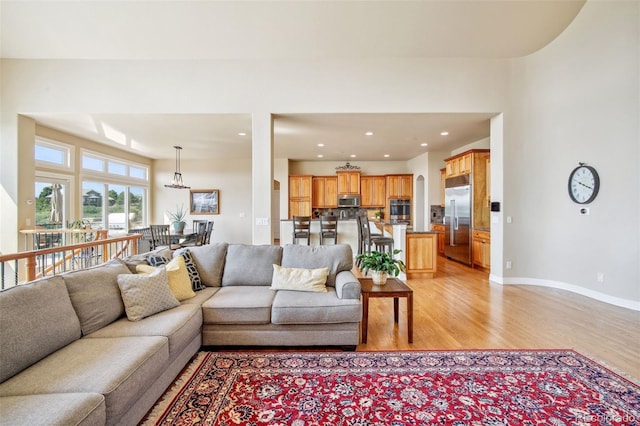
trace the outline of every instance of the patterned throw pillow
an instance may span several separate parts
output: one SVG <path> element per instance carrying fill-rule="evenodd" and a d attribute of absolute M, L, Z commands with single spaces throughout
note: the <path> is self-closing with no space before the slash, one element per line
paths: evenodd
<path fill-rule="evenodd" d="M 153 254 L 154 255 L 149 255 L 147 258 L 148 263 L 152 266 L 156 267 L 159 266 L 164 265 L 170 262 L 170 259 L 164 256 Z"/>
<path fill-rule="evenodd" d="M 180 304 L 169 288 L 167 273 L 165 268 L 158 268 L 149 275 L 124 274 L 117 277 L 118 285 L 120 289 L 127 316 L 130 321 L 138 321 L 159 312 L 179 306 Z"/>
<path fill-rule="evenodd" d="M 203 290 L 205 288 L 202 282 L 201 278 L 194 262 L 193 257 L 190 252 L 188 248 L 184 248 L 175 251 L 174 256 L 180 255 L 184 258 L 188 274 L 191 281 L 192 289 L 195 291 Z"/>

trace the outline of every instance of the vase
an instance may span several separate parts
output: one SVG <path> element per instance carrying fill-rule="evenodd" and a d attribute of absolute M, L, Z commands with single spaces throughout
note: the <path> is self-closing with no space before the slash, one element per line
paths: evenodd
<path fill-rule="evenodd" d="M 183 234 L 185 226 L 186 226 L 186 222 L 182 221 L 183 222 L 173 222 L 172 225 L 175 233 L 178 234 Z"/>
<path fill-rule="evenodd" d="M 378 285 L 385 285 L 388 277 L 388 273 L 381 271 L 371 271 L 371 273 L 373 284 Z"/>

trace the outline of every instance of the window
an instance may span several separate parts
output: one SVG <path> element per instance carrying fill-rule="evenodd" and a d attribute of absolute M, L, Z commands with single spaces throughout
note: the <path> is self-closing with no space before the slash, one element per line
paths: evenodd
<path fill-rule="evenodd" d="M 37 176 L 35 184 L 35 226 L 50 229 L 63 228 L 67 220 L 67 210 L 68 206 L 67 197 L 69 185 L 69 181 L 41 176 Z"/>
<path fill-rule="evenodd" d="M 38 167 L 55 168 L 67 170 L 71 170 L 72 166 L 72 147 L 62 143 L 42 138 L 36 138 L 34 149 L 34 158 Z"/>
<path fill-rule="evenodd" d="M 109 157 L 104 155 L 83 150 L 82 153 L 82 170 L 91 174 L 103 174 L 117 179 L 126 178 L 127 181 L 134 180 L 148 182 L 148 167 L 144 165 L 138 164 L 115 158 Z"/>
<path fill-rule="evenodd" d="M 146 226 L 147 208 L 147 188 L 141 187 L 97 182 L 84 179 L 82 189 L 82 219 L 94 229 L 109 229 L 111 234 L 117 234 L 126 233 L 129 229 L 140 228 Z"/>

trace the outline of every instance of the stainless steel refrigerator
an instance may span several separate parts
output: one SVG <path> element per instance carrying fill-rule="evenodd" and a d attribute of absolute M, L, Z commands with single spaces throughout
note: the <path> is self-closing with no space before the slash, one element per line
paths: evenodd
<path fill-rule="evenodd" d="M 449 258 L 466 264 L 471 265 L 471 212 L 472 192 L 468 174 L 451 178 L 445 180 L 445 212 L 444 216 L 445 234 L 445 256 Z"/>

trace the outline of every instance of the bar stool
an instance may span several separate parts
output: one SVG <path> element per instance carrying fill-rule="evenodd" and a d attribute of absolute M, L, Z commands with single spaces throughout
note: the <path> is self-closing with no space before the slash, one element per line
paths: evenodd
<path fill-rule="evenodd" d="M 393 253 L 394 247 L 394 242 L 393 238 L 381 236 L 373 236 L 372 237 L 368 218 L 366 216 L 358 215 L 357 218 L 361 232 L 361 247 L 359 247 L 359 252 L 370 253 L 372 248 L 376 251 L 382 252 L 385 251 L 389 253 Z"/>
<path fill-rule="evenodd" d="M 306 244 L 309 245 L 310 243 L 310 230 L 311 216 L 293 216 L 292 220 L 293 222 L 293 227 L 292 240 L 293 244 L 298 244 L 297 239 L 306 239 Z"/>
<path fill-rule="evenodd" d="M 319 237 L 320 245 L 324 245 L 324 238 L 334 239 L 334 244 L 337 244 L 337 238 L 338 234 L 337 230 L 338 224 L 338 218 L 333 215 L 326 214 L 320 216 L 320 230 Z"/>

